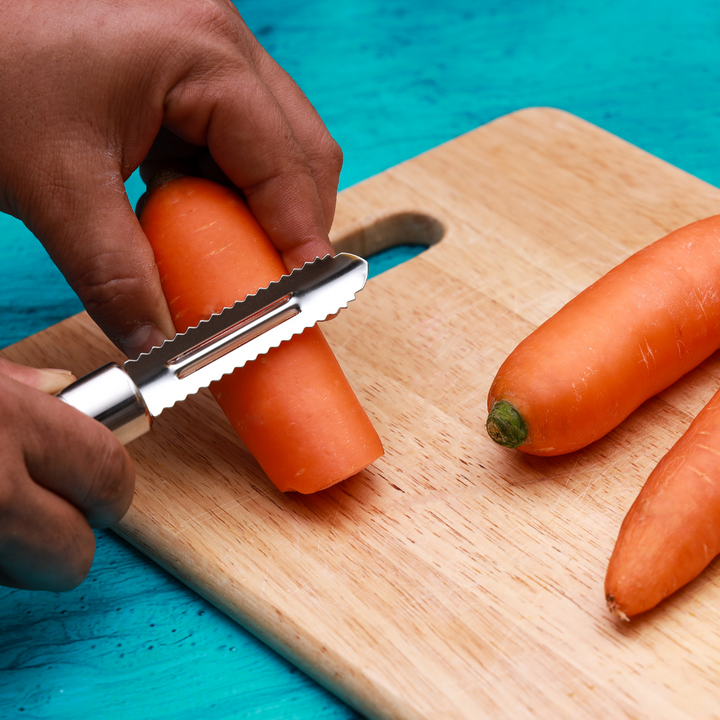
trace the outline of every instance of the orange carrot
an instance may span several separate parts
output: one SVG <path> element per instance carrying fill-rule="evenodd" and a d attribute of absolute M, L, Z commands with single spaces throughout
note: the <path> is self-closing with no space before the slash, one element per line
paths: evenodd
<path fill-rule="evenodd" d="M 384 453 L 380 439 L 350 386 L 319 327 L 313 327 L 210 386 L 214 396 L 243 441 L 273 483 L 281 490 L 309 493 L 324 489 L 361 471 Z M 140 215 L 141 224 L 153 248 L 163 288 L 178 333 L 274 281 L 287 272 L 276 250 L 237 192 L 202 178 L 183 177 L 164 182 L 148 192 Z"/>
<path fill-rule="evenodd" d="M 605 585 L 606 598 L 611 612 L 624 620 L 650 609 L 697 576 L 720 552 L 720 391 L 698 415 L 685 433 L 664 457 L 649 477 L 623 522 L 608 568 Z"/>
<path fill-rule="evenodd" d="M 489 391 L 487 431 L 500 444 L 537 455 L 557 455 L 577 450 L 604 436 L 647 399 L 667 387 L 714 352 L 720 344 L 720 215 L 689 224 L 639 251 L 585 290 L 521 342 L 500 368 Z"/>

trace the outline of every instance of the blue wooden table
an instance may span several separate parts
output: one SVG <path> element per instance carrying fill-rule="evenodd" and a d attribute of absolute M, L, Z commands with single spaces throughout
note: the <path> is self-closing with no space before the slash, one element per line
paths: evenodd
<path fill-rule="evenodd" d="M 266 48 L 299 82 L 345 151 L 344 188 L 501 115 L 526 106 L 549 105 L 568 110 L 716 185 L 720 184 L 720 6 L 710 0 L 606 0 L 602 3 L 583 0 L 330 0 L 238 0 L 238 8 Z M 97 559 L 85 584 L 66 594 L 34 593 L 0 589 L 0 718 L 187 719 L 325 720 L 358 717 L 351 710 L 109 531 L 97 532 Z M 9 344 L 81 310 L 79 304 L 33 237 L 16 221 L 0 215 L 0 256 L 2 260 L 0 346 Z M 374 273 L 402 259 L 396 256 L 374 262 Z M 135 176 L 127 184 L 133 200 L 143 191 Z"/>

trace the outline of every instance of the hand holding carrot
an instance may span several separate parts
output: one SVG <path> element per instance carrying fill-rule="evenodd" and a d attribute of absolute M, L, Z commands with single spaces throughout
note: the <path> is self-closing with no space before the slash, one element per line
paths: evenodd
<path fill-rule="evenodd" d="M 289 76 L 265 53 L 228 0 L 10 0 L 4 3 L 0 42 L 0 210 L 21 219 L 40 240 L 102 330 L 131 357 L 175 334 L 151 249 L 125 193 L 124 182 L 139 166 L 146 177 L 160 166 L 179 163 L 187 170 L 222 178 L 240 188 L 288 268 L 332 251 L 327 232 L 332 222 L 342 155 L 313 108 Z M 63 378 L 0 362 L 0 584 L 60 591 L 78 584 L 89 570 L 94 550 L 93 528 L 119 521 L 131 502 L 134 478 L 131 462 L 119 442 L 103 426 L 43 393 Z"/>
<path fill-rule="evenodd" d="M 132 0 L 120 3 L 91 0 L 13 0 L 3 4 L 3 27 L 0 31 L 0 136 L 0 209 L 21 219 L 43 243 L 99 326 L 130 355 L 136 355 L 174 333 L 151 250 L 126 197 L 123 181 L 145 161 L 147 173 L 158 165 L 179 160 L 209 172 L 220 172 L 243 191 L 254 213 L 290 268 L 331 251 L 327 233 L 333 218 L 342 154 L 311 105 L 293 81 L 264 51 L 228 0 Z"/>

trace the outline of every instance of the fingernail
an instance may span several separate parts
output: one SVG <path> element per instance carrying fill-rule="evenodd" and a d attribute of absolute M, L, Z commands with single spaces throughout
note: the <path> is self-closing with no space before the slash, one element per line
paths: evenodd
<path fill-rule="evenodd" d="M 77 379 L 70 371 L 64 369 L 48 368 L 36 369 L 39 376 L 36 388 L 44 392 L 50 394 L 55 394 L 61 391 Z"/>
<path fill-rule="evenodd" d="M 164 341 L 168 339 L 162 331 L 154 325 L 148 324 L 144 324 L 139 326 L 128 336 L 119 341 L 124 351 L 128 357 L 133 359 L 144 353 L 148 352 L 154 347 L 161 345 Z"/>

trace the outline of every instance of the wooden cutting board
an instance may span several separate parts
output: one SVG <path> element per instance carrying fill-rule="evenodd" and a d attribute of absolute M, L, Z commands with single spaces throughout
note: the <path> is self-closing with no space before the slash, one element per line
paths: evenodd
<path fill-rule="evenodd" d="M 591 282 L 639 248 L 690 221 L 720 212 L 720 191 L 574 117 L 552 109 L 531 109 L 505 117 L 341 193 L 334 232 L 337 248 L 367 254 L 408 240 L 433 244 L 424 254 L 371 280 L 356 302 L 325 326 L 327 336 L 385 442 L 386 456 L 361 475 L 316 496 L 282 495 L 269 484 L 206 392 L 163 414 L 152 433 L 129 446 L 139 474 L 135 502 L 117 532 L 368 717 L 393 719 L 564 718 L 717 718 L 720 676 L 720 567 L 716 565 L 657 610 L 629 624 L 619 624 L 605 611 L 603 577 L 620 523 L 646 476 L 720 384 L 720 360 L 716 356 L 632 415 L 619 429 L 584 451 L 556 459 L 533 458 L 495 446 L 484 434 L 486 392 L 500 363 L 525 335 Z M 5 350 L 5 356 L 29 364 L 66 367 L 82 374 L 119 355 L 82 314 Z"/>

